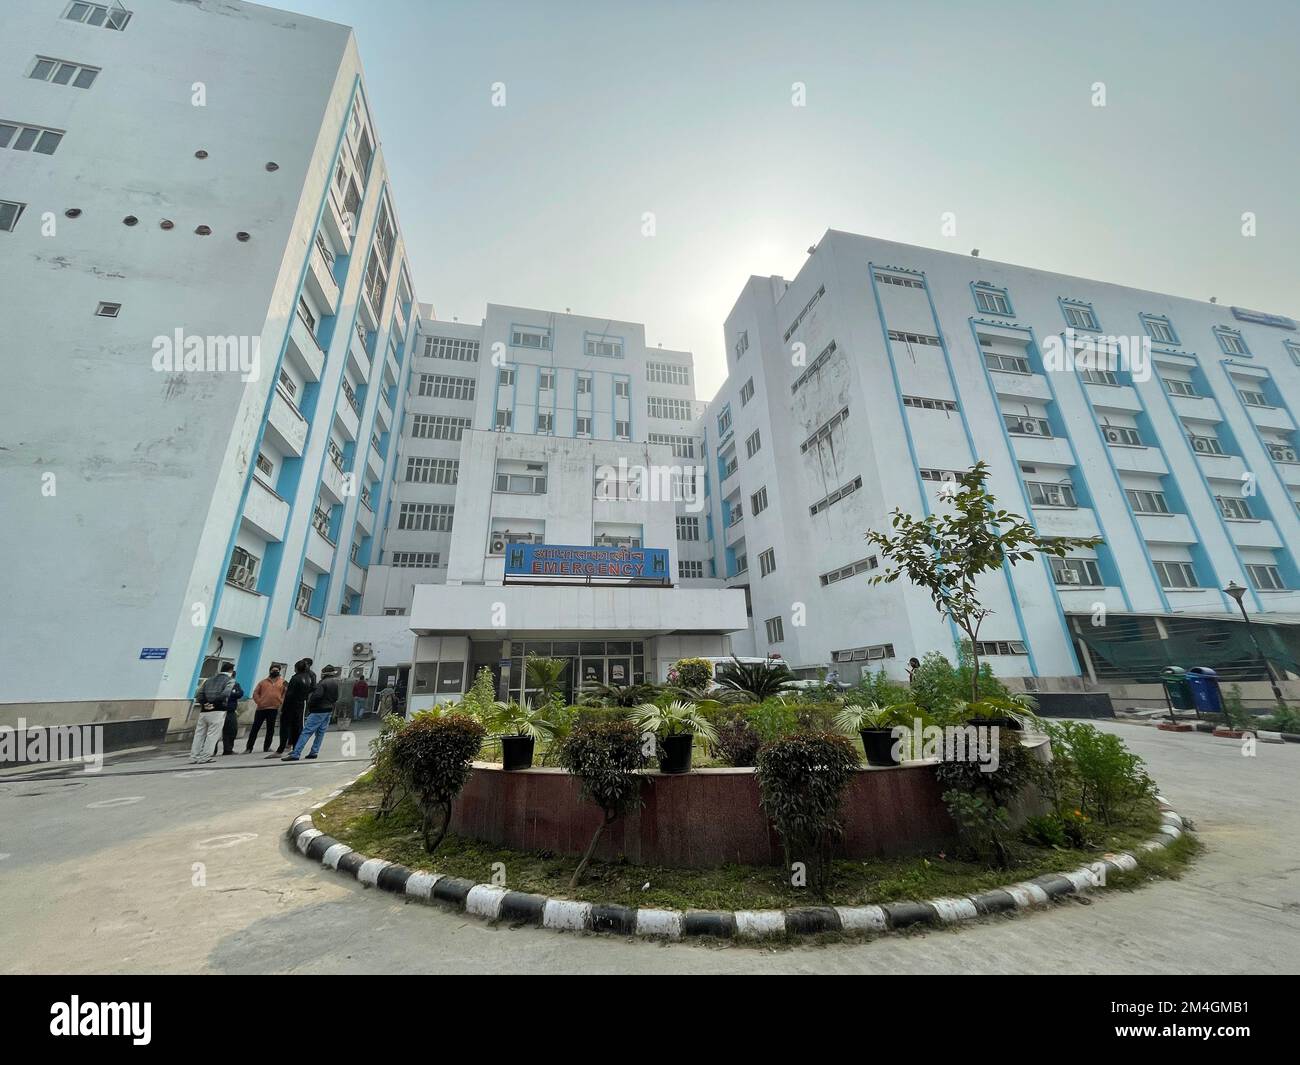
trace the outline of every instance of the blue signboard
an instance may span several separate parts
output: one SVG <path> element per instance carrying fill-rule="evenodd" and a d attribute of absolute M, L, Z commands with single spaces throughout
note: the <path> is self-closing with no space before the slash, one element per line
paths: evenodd
<path fill-rule="evenodd" d="M 1297 330 L 1297 324 L 1294 320 L 1285 316 L 1250 310 L 1234 306 L 1230 309 L 1237 320 L 1277 327 L 1290 330 Z"/>
<path fill-rule="evenodd" d="M 141 649 L 139 657 L 140 660 L 165 660 L 168 650 L 166 647 L 146 647 Z"/>
<path fill-rule="evenodd" d="M 584 546 L 511 543 L 506 545 L 505 576 L 510 577 L 595 582 L 644 581 L 669 582 L 669 551 L 661 548 L 635 548 L 608 546 Z"/>

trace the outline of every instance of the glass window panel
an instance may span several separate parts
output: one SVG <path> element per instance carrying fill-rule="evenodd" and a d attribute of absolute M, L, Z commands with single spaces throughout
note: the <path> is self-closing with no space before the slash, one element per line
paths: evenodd
<path fill-rule="evenodd" d="M 583 642 L 581 645 L 581 653 L 584 655 L 605 655 L 605 643 L 599 642 Z"/>
<path fill-rule="evenodd" d="M 34 149 L 37 152 L 48 155 L 53 154 L 61 140 L 62 134 L 56 133 L 49 131 L 41 132 L 40 138 Z"/>
<path fill-rule="evenodd" d="M 98 72 L 91 69 L 82 69 L 78 74 L 74 82 L 75 86 L 81 88 L 89 88 L 93 83 Z"/>
<path fill-rule="evenodd" d="M 75 65 L 65 63 L 60 64 L 52 79 L 55 84 L 65 85 L 71 81 L 72 77 L 76 70 Z"/>
<path fill-rule="evenodd" d="M 29 151 L 36 140 L 39 131 L 31 128 L 24 128 L 20 132 L 14 144 L 14 149 L 22 151 Z"/>

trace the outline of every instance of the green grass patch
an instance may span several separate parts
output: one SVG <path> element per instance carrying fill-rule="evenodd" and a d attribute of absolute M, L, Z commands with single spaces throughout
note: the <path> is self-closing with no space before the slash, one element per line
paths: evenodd
<path fill-rule="evenodd" d="M 1155 835 L 1159 821 L 1154 803 L 1125 826 L 1097 826 L 1094 847 L 1061 849 L 1017 844 L 1010 869 L 993 869 L 943 852 L 911 857 L 835 861 L 831 871 L 827 897 L 819 900 L 806 889 L 793 888 L 781 867 L 726 866 L 705 871 L 630 864 L 626 861 L 592 862 L 582 885 L 571 891 L 567 884 L 579 858 L 545 852 L 523 852 L 449 834 L 433 856 L 424 851 L 415 807 L 407 800 L 388 818 L 375 818 L 380 793 L 365 777 L 314 814 L 315 826 L 363 854 L 478 882 L 490 882 L 497 862 L 504 866 L 506 884 L 513 890 L 587 901 L 672 909 L 774 909 L 813 904 L 857 905 L 975 893 L 1052 872 L 1066 871 L 1098 859 L 1103 853 L 1132 849 Z M 1199 848 L 1187 832 L 1169 848 L 1149 853 L 1139 852 L 1139 869 L 1112 878 L 1114 883 L 1130 888 L 1153 878 L 1176 876 Z"/>

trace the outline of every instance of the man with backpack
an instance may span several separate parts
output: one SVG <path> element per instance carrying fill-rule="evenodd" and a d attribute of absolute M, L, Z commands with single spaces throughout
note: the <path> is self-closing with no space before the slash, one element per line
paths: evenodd
<path fill-rule="evenodd" d="M 308 699 L 306 708 L 307 714 L 305 725 L 291 753 L 283 757 L 281 761 L 298 761 L 309 738 L 313 738 L 312 748 L 306 759 L 316 759 L 340 695 L 338 679 L 339 668 L 328 664 L 323 668 L 320 681 L 313 689 Z"/>
<path fill-rule="evenodd" d="M 195 696 L 199 711 L 195 727 L 189 763 L 194 764 L 206 764 L 214 759 L 226 718 L 227 706 L 231 695 L 239 688 L 234 678 L 234 664 L 226 661 L 215 675 L 203 682 Z"/>

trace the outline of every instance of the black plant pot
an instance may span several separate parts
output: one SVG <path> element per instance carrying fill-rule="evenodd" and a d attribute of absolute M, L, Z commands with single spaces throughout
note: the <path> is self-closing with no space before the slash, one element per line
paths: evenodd
<path fill-rule="evenodd" d="M 981 727 L 996 727 L 1013 731 L 1024 731 L 1021 723 L 1014 718 L 1009 717 L 987 718 L 977 718 L 973 717 L 966 720 L 966 724 Z"/>
<path fill-rule="evenodd" d="M 668 774 L 689 772 L 691 765 L 694 736 L 688 733 L 664 737 L 660 741 L 659 769 L 663 773 Z"/>
<path fill-rule="evenodd" d="M 894 757 L 894 748 L 895 740 L 892 729 L 863 729 L 860 733 L 868 764 L 876 767 L 897 766 L 901 764 L 901 759 Z"/>
<path fill-rule="evenodd" d="M 532 764 L 534 749 L 534 738 L 530 736 L 502 736 L 503 769 L 508 770 L 516 770 L 530 768 Z"/>

